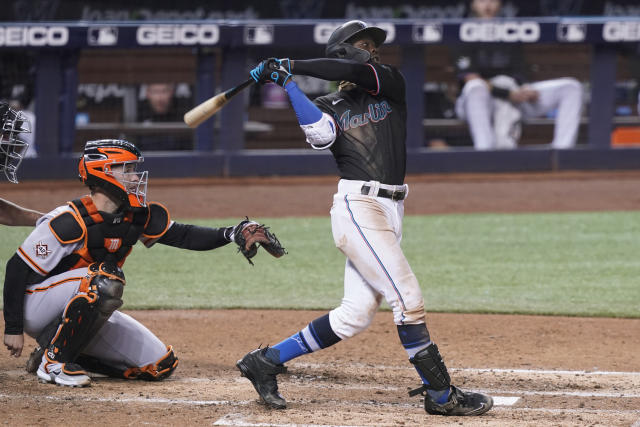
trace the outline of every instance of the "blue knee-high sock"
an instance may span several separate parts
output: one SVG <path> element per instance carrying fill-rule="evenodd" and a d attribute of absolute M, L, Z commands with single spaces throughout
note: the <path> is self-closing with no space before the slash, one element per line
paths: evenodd
<path fill-rule="evenodd" d="M 333 345 L 341 340 L 332 330 L 329 321 L 329 315 L 327 314 L 314 320 L 303 329 L 277 344 L 266 351 L 265 355 L 268 359 L 277 364 L 281 364 L 302 355 L 316 351 Z"/>
<path fill-rule="evenodd" d="M 429 334 L 425 324 L 409 325 L 398 325 L 397 327 L 399 336 L 402 344 L 411 360 L 419 351 L 427 347 L 431 342 Z M 450 390 L 435 391 L 437 390 L 427 389 L 427 392 L 432 399 L 437 403 L 442 404 L 447 402 Z M 420 370 L 416 366 L 416 370 L 422 379 L 423 384 L 428 386 L 429 382 Z"/>

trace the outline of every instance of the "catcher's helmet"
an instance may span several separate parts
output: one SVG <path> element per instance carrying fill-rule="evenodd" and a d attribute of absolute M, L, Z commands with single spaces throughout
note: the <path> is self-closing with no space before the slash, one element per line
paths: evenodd
<path fill-rule="evenodd" d="M 363 36 L 369 36 L 374 42 L 377 48 L 386 40 L 386 31 L 380 28 L 368 25 L 364 22 L 359 20 L 353 20 L 343 24 L 332 33 L 328 41 L 325 52 L 327 57 L 334 58 L 348 59 L 360 62 L 368 62 L 370 58 L 370 53 L 364 50 L 354 47 L 351 43 Z"/>
<path fill-rule="evenodd" d="M 5 102 L 0 102 L 0 119 L 1 123 L 0 136 L 0 172 L 3 172 L 8 180 L 13 183 L 18 183 L 16 173 L 25 152 L 28 147 L 28 143 L 18 138 L 19 133 L 31 133 L 30 123 L 24 114 L 9 107 L 9 104 Z"/>
<path fill-rule="evenodd" d="M 88 141 L 85 146 L 84 153 L 79 162 L 79 177 L 89 188 L 98 187 L 127 205 L 133 207 L 141 207 L 146 206 L 146 193 L 148 177 L 148 171 L 137 171 L 137 168 L 144 160 L 139 150 L 131 143 L 125 140 L 104 139 L 100 140 Z M 114 171 L 114 165 L 119 167 Z"/>

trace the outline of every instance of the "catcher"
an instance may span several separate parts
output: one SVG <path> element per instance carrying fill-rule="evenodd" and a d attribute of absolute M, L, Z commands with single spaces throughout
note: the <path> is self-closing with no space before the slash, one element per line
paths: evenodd
<path fill-rule="evenodd" d="M 23 349 L 25 332 L 37 340 L 38 345 L 27 362 L 27 371 L 36 372 L 40 381 L 73 387 L 90 385 L 87 370 L 119 378 L 150 380 L 161 380 L 169 377 L 179 364 L 171 345 L 166 345 L 141 323 L 119 311 L 126 280 L 121 268 L 136 242 L 140 239 L 147 248 L 159 243 L 189 250 L 211 250 L 233 242 L 239 245 L 239 250 L 250 262 L 260 245 L 277 258 L 285 253 L 277 238 L 262 225 L 247 219 L 232 227 L 210 228 L 178 223 L 171 220 L 168 210 L 160 204 L 146 201 L 148 171 L 136 170 L 144 160 L 137 148 L 126 140 L 99 140 L 87 142 L 79 166 L 80 180 L 90 188 L 90 194 L 59 207 L 41 217 L 34 229 L 7 264 L 4 287 L 5 344 L 12 356 L 19 357 Z"/>
<path fill-rule="evenodd" d="M 0 170 L 11 183 L 18 183 L 16 174 L 28 145 L 25 141 L 20 138 L 18 134 L 30 132 L 30 123 L 22 112 L 10 108 L 9 104 L 5 102 L 0 102 Z M 36 211 L 24 208 L 4 199 L 0 198 L 0 224 L 12 226 L 33 226 L 36 222 L 43 214 Z"/>

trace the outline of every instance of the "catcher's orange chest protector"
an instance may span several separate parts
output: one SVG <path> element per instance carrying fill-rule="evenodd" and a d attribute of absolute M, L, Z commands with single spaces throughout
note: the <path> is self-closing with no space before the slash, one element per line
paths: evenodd
<path fill-rule="evenodd" d="M 83 241 L 82 247 L 62 259 L 56 267 L 50 274 L 58 274 L 65 271 L 86 266 L 94 262 L 110 261 L 121 267 L 138 239 L 144 234 L 146 229 L 150 227 L 151 211 L 149 207 L 129 209 L 123 212 L 110 214 L 98 211 L 89 196 L 80 199 L 76 199 L 69 203 L 75 213 L 66 212 L 51 220 L 50 226 L 59 241 L 66 244 Z M 154 210 L 165 215 L 154 215 L 155 222 L 163 222 L 153 227 L 166 230 L 169 220 L 169 215 L 165 208 L 157 204 L 153 204 Z"/>

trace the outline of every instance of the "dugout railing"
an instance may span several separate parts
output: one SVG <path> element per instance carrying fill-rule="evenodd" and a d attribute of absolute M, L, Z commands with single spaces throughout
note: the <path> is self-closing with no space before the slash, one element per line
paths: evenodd
<path fill-rule="evenodd" d="M 407 81 L 408 113 L 408 173 L 531 171 L 578 169 L 634 169 L 640 166 L 640 150 L 633 148 L 612 148 L 610 142 L 614 121 L 614 103 L 617 59 L 619 46 L 640 43 L 640 19 L 601 18 L 523 19 L 485 21 L 420 21 L 392 20 L 371 22 L 389 31 L 387 45 L 400 50 L 399 66 Z M 22 179 L 73 178 L 78 154 L 73 142 L 79 129 L 87 130 L 91 125 L 77 124 L 78 63 L 81 52 L 138 49 L 189 49 L 194 57 L 194 105 L 214 95 L 217 90 L 229 88 L 244 80 L 256 57 L 283 56 L 283 52 L 295 52 L 292 57 L 312 57 L 321 54 L 331 31 L 341 22 L 331 21 L 216 21 L 41 23 L 0 23 L 0 51 L 35 51 L 35 88 L 36 142 L 40 156 L 24 160 L 20 173 Z M 477 152 L 470 148 L 437 151 L 425 147 L 425 101 L 422 89 L 429 77 L 425 70 L 430 49 L 440 45 L 479 42 L 534 44 L 538 43 L 589 46 L 589 109 L 585 120 L 587 129 L 581 144 L 574 149 L 558 151 L 545 147 L 527 147 L 506 151 Z M 148 168 L 155 177 L 324 174 L 336 172 L 330 153 L 308 150 L 300 134 L 300 149 L 259 150 L 245 148 L 246 133 L 253 130 L 248 123 L 245 98 L 237 96 L 213 120 L 209 120 L 194 130 L 194 151 L 156 152 L 145 153 Z M 116 137 L 124 132 L 115 125 L 92 126 L 105 131 L 103 137 Z M 157 74 L 163 70 L 149 70 Z"/>

